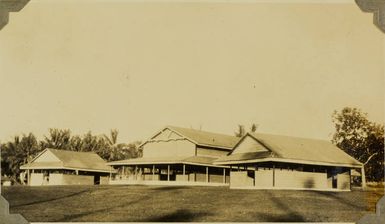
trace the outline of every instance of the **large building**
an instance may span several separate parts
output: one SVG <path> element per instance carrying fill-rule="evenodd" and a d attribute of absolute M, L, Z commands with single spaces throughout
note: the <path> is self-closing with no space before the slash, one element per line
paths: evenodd
<path fill-rule="evenodd" d="M 111 162 L 107 163 L 118 171 L 110 182 L 112 184 L 143 184 L 192 185 L 229 185 L 229 166 L 213 164 L 215 160 L 230 153 L 233 148 L 240 138 L 236 137 L 197 130 L 168 126 L 158 132 L 140 146 L 143 150 L 143 156 L 139 158 Z"/>
<path fill-rule="evenodd" d="M 21 170 L 26 170 L 27 174 L 26 176 L 28 185 L 34 186 L 47 185 L 89 185 L 108 184 L 110 173 L 116 172 L 111 167 L 107 165 L 105 161 L 95 153 L 91 152 L 79 152 L 64 150 L 60 150 L 47 148 L 34 158 L 31 162 L 20 167 Z"/>
<path fill-rule="evenodd" d="M 330 190 L 350 190 L 351 176 L 351 171 L 355 171 L 355 169 L 362 169 L 362 164 L 328 141 L 273 135 L 252 133 L 248 133 L 240 139 L 230 154 L 215 161 L 214 164 L 230 166 L 231 170 L 230 181 L 230 188 L 269 189 L 307 189 Z M 362 175 L 364 182 L 364 171 Z"/>
<path fill-rule="evenodd" d="M 232 188 L 263 189 L 304 189 L 327 190 L 350 190 L 352 172 L 361 169 L 363 183 L 365 179 L 362 164 L 328 141 L 264 134 L 248 133 L 241 138 L 197 130 L 169 126 L 164 128 L 142 144 L 143 152 L 143 157 L 107 163 L 114 167 L 117 171 L 110 183 L 115 184 L 153 184 L 184 185 L 228 185 Z"/>

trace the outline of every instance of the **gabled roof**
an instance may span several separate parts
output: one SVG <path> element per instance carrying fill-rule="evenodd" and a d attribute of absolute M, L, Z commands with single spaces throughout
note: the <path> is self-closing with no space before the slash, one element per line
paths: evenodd
<path fill-rule="evenodd" d="M 166 127 L 162 129 L 162 131 L 166 129 L 173 131 L 189 140 L 197 145 L 202 146 L 219 148 L 227 150 L 232 150 L 232 149 L 238 141 L 239 137 L 228 135 L 210 132 L 193 129 L 173 126 L 166 126 Z"/>
<path fill-rule="evenodd" d="M 229 156 L 219 158 L 215 163 L 220 164 L 229 164 L 239 162 L 246 163 L 244 162 L 255 160 L 274 161 L 278 161 L 281 159 L 291 162 L 295 161 L 310 164 L 334 165 L 347 166 L 360 166 L 363 164 L 358 161 L 330 142 L 329 141 L 312 139 L 293 137 L 276 135 L 255 133 L 247 133 L 240 141 L 247 136 L 251 136 L 257 141 L 271 151 L 270 153 L 265 153 L 265 155 L 258 153 L 254 155 L 250 153 L 246 155 L 241 155 L 246 153 L 239 155 L 231 153 Z"/>
<path fill-rule="evenodd" d="M 75 169 L 87 171 L 110 172 L 111 168 L 106 163 L 100 156 L 93 152 L 79 152 L 66 150 L 62 150 L 47 148 L 37 156 L 28 164 L 21 166 L 21 169 L 33 169 L 31 168 L 39 169 L 37 168 L 44 169 Z M 60 160 L 59 162 L 55 161 L 51 162 L 36 162 L 35 160 L 48 151 L 52 153 L 56 157 Z"/>

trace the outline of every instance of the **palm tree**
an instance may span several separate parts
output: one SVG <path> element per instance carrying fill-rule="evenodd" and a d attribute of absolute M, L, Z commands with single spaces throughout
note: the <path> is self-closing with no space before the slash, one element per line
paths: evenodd
<path fill-rule="evenodd" d="M 241 137 L 245 135 L 246 133 L 246 131 L 244 125 L 240 125 L 240 124 L 238 125 L 238 129 L 235 133 L 236 138 L 237 137 Z M 250 132 L 253 133 L 255 133 L 259 126 L 258 124 L 253 123 L 250 128 Z"/>

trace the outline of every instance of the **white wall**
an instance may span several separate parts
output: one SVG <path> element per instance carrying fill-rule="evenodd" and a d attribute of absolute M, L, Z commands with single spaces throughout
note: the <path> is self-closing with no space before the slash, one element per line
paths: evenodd
<path fill-rule="evenodd" d="M 94 183 L 94 176 L 78 175 L 74 175 L 62 174 L 62 184 L 65 185 L 93 185 Z"/>
<path fill-rule="evenodd" d="M 63 174 L 57 173 L 51 173 L 49 176 L 49 185 L 62 185 L 63 183 L 62 184 L 63 180 Z"/>
<path fill-rule="evenodd" d="M 209 148 L 197 147 L 197 156 L 204 156 L 208 157 L 219 158 L 219 157 L 227 155 L 229 152 L 230 151 L 217 150 Z"/>
<path fill-rule="evenodd" d="M 308 172 L 285 170 L 275 169 L 275 187 L 290 188 L 309 188 L 324 189 L 328 188 L 327 175 L 326 173 Z"/>
<path fill-rule="evenodd" d="M 143 156 L 144 158 L 149 157 L 179 157 L 186 156 L 186 157 L 195 155 L 195 144 L 194 144 L 187 140 L 170 140 L 168 141 L 154 142 L 150 142 L 146 143 L 143 147 Z"/>
<path fill-rule="evenodd" d="M 100 179 L 100 185 L 107 185 L 109 182 L 109 177 L 105 176 L 101 176 Z"/>
<path fill-rule="evenodd" d="M 254 172 L 255 176 L 255 188 L 273 188 L 273 176 L 274 178 L 274 187 L 279 188 L 289 188 L 287 189 L 296 188 L 319 189 L 327 189 L 328 185 L 327 174 L 325 173 L 307 172 L 286 170 L 274 169 L 274 173 L 272 169 L 269 170 L 259 169 Z M 230 187 L 254 187 L 254 182 L 253 178 L 247 175 L 247 171 L 230 171 Z M 346 176 L 342 177 L 342 174 L 341 176 L 345 181 L 347 180 Z"/>
<path fill-rule="evenodd" d="M 30 185 L 33 186 L 39 186 L 43 185 L 43 174 L 41 173 L 30 173 L 31 177 L 30 175 Z"/>
<path fill-rule="evenodd" d="M 273 170 L 269 170 L 257 169 L 259 170 L 255 171 L 255 186 L 259 188 L 271 188 L 273 185 Z M 230 178 L 230 182 L 232 181 Z"/>
<path fill-rule="evenodd" d="M 230 187 L 252 187 L 254 186 L 254 182 L 253 178 L 248 177 L 247 172 L 248 171 L 231 171 L 230 174 Z"/>
<path fill-rule="evenodd" d="M 343 190 L 349 190 L 350 188 L 350 175 L 349 171 L 346 171 L 346 172 L 338 174 L 337 177 L 337 188 Z"/>

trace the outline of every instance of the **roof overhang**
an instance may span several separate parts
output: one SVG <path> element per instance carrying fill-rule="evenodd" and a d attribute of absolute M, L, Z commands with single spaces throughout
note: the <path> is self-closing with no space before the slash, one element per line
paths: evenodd
<path fill-rule="evenodd" d="M 300 160 L 295 159 L 277 158 L 264 158 L 262 159 L 257 159 L 233 161 L 214 161 L 214 164 L 223 165 L 245 164 L 250 163 L 271 162 L 279 162 L 292 163 L 301 164 L 312 165 L 329 166 L 346 167 L 357 168 L 361 168 L 363 164 L 350 164 L 342 163 L 324 162 L 320 161 Z"/>
<path fill-rule="evenodd" d="M 137 159 L 127 160 L 112 162 L 106 163 L 111 166 L 128 165 L 163 165 L 182 164 L 191 165 L 202 166 L 215 167 L 222 168 L 226 168 L 229 166 L 224 165 L 208 163 L 204 162 L 200 163 L 201 162 L 189 161 L 190 156 L 186 158 L 178 159 L 169 159 L 165 158 L 164 160 L 158 159 L 141 161 Z"/>
<path fill-rule="evenodd" d="M 94 172 L 111 173 L 115 173 L 116 171 L 111 166 L 111 170 L 92 169 L 79 168 L 75 167 L 55 166 L 32 166 L 24 165 L 20 167 L 20 169 L 25 170 L 43 169 L 46 170 L 54 169 L 69 170 L 76 170 L 90 172 Z"/>

